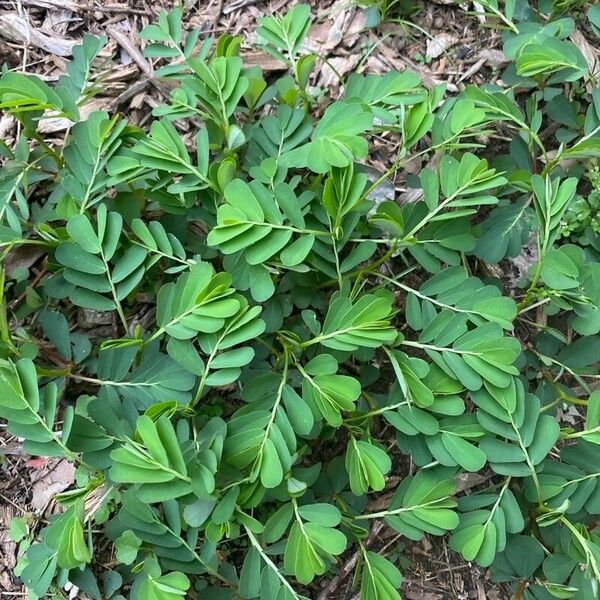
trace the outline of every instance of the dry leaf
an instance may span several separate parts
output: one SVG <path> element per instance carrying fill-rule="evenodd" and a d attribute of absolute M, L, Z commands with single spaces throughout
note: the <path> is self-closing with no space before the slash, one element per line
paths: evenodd
<path fill-rule="evenodd" d="M 393 183 L 387 176 L 368 194 L 368 199 L 374 201 L 374 206 L 370 213 L 374 213 L 376 209 L 382 202 L 395 199 L 396 191 Z M 377 169 L 368 165 L 364 165 L 363 169 L 367 176 L 370 185 L 371 184 L 380 179 L 383 173 Z"/>
<path fill-rule="evenodd" d="M 571 41 L 577 46 L 583 55 L 588 65 L 589 71 L 592 78 L 597 78 L 600 74 L 600 51 L 589 43 L 585 37 L 579 29 L 575 29 L 570 37 Z"/>
<path fill-rule="evenodd" d="M 456 482 L 456 493 L 462 492 L 473 488 L 481 484 L 486 481 L 489 477 L 476 473 L 469 472 L 459 473 L 455 480 Z"/>
<path fill-rule="evenodd" d="M 53 460 L 52 465 L 46 474 L 42 476 L 33 483 L 31 504 L 35 511 L 42 512 L 55 495 L 67 489 L 74 482 L 75 466 L 66 460 L 60 460 L 57 462 Z"/>
<path fill-rule="evenodd" d="M 360 60 L 360 56 L 357 52 L 348 56 L 337 56 L 324 63 L 319 75 L 318 84 L 323 87 L 327 87 L 338 86 L 342 84 L 339 79 L 339 77 L 354 69 Z"/>
<path fill-rule="evenodd" d="M 16 125 L 16 119 L 11 115 L 5 112 L 0 119 L 0 138 L 6 142 L 8 137 L 10 137 L 12 132 Z"/>
<path fill-rule="evenodd" d="M 16 270 L 16 269 L 23 268 L 28 269 L 38 261 L 46 252 L 38 246 L 17 246 L 9 251 L 4 260 L 5 272 L 8 277 L 12 277 Z"/>
<path fill-rule="evenodd" d="M 304 50 L 317 53 L 322 56 L 324 56 L 344 39 L 350 26 L 353 27 L 352 35 L 355 35 L 354 26 L 353 22 L 354 10 L 342 10 L 337 15 L 333 21 L 327 20 L 312 27 L 307 37 L 302 46 Z"/>

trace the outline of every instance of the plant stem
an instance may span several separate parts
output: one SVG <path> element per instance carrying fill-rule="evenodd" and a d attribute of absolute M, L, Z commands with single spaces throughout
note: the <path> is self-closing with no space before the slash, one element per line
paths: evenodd
<path fill-rule="evenodd" d="M 290 593 L 295 600 L 299 600 L 300 598 L 286 578 L 282 575 L 281 571 L 264 551 L 262 547 L 257 539 L 249 528 L 245 526 L 246 533 L 252 545 L 259 553 L 264 562 L 273 570 L 282 584 Z"/>

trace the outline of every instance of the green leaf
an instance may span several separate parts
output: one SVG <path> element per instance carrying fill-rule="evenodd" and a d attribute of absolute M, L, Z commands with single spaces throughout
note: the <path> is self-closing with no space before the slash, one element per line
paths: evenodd
<path fill-rule="evenodd" d="M 125 530 L 123 534 L 116 539 L 114 543 L 116 551 L 117 559 L 124 564 L 128 565 L 133 563 L 135 560 L 142 543 L 142 540 L 137 537 L 134 532 L 130 530 Z"/>
<path fill-rule="evenodd" d="M 562 249 L 550 250 L 544 256 L 542 262 L 543 265 L 541 275 L 543 282 L 550 288 L 558 290 L 572 289 L 579 285 L 578 276 L 579 278 L 579 271 L 577 266 L 565 251 Z"/>
<path fill-rule="evenodd" d="M 191 491 L 191 480 L 188 474 L 188 468 L 180 447 L 175 431 L 167 415 L 163 415 L 155 422 L 146 415 L 138 417 L 136 434 L 140 442 L 131 439 L 111 452 L 110 456 L 113 462 L 110 472 L 111 477 L 115 482 L 140 484 L 140 493 L 150 501 L 157 502 L 179 497 Z"/>
<path fill-rule="evenodd" d="M 282 51 L 286 51 L 291 55 L 297 53 L 310 25 L 310 6 L 305 4 L 300 4 L 295 6 L 282 16 L 262 17 L 258 20 L 260 25 L 257 30 L 258 35 L 268 44 L 272 44 L 276 48 Z"/>
<path fill-rule="evenodd" d="M 58 564 L 61 568 L 70 569 L 83 566 L 85 564 L 91 562 L 91 554 L 84 535 L 83 522 L 83 505 L 81 500 L 52 521 L 51 525 L 48 527 L 46 539 L 48 545 L 56 551 L 57 555 Z"/>
<path fill-rule="evenodd" d="M 595 34 L 600 37 L 600 7 L 596 6 L 591 6 L 588 11 L 588 19 L 590 23 Z"/>
<path fill-rule="evenodd" d="M 308 584 L 318 575 L 322 575 L 325 571 L 328 563 L 333 560 L 333 556 L 339 555 L 345 550 L 347 543 L 345 535 L 336 529 L 314 522 L 304 523 L 298 519 L 292 526 L 285 548 L 284 567 L 288 572 L 293 573 L 300 583 Z"/>
<path fill-rule="evenodd" d="M 584 76 L 588 69 L 586 60 L 580 50 L 571 42 L 550 37 L 543 40 L 543 43 L 529 43 L 523 47 L 516 61 L 517 74 L 526 77 L 533 77 L 537 76 L 548 77 L 549 83 L 574 81 Z"/>
<path fill-rule="evenodd" d="M 268 438 L 267 438 L 262 449 L 262 454 L 260 472 L 261 483 L 267 488 L 276 487 L 282 480 L 284 475 L 282 466 L 278 456 L 277 450 L 274 443 Z"/>
<path fill-rule="evenodd" d="M 372 128 L 373 118 L 371 113 L 358 104 L 350 104 L 338 101 L 330 105 L 313 131 L 310 142 L 300 147 L 282 154 L 281 161 L 282 166 L 299 168 L 306 167 L 316 173 L 325 173 L 332 167 L 347 167 L 355 160 L 363 159 L 366 155 L 368 148 L 366 140 L 359 135 Z"/>
<path fill-rule="evenodd" d="M 544 252 L 554 241 L 558 233 L 558 229 L 561 219 L 574 196 L 578 181 L 574 176 L 562 182 L 557 178 L 552 180 L 548 177 L 544 178 L 539 175 L 533 175 L 531 181 L 534 193 L 534 203 L 540 226 L 541 247 Z"/>
<path fill-rule="evenodd" d="M 321 334 L 309 341 L 306 345 L 317 343 L 336 350 L 355 350 L 360 347 L 369 347 L 374 348 L 386 343 L 392 342 L 396 336 L 396 332 L 390 325 L 390 320 L 392 309 L 390 297 L 367 294 L 354 303 L 348 298 L 340 295 L 331 302 L 323 326 Z"/>
<path fill-rule="evenodd" d="M 523 122 L 523 115 L 517 104 L 510 95 L 500 92 L 490 92 L 474 85 L 468 85 L 463 96 L 473 102 L 475 106 L 484 110 L 487 119 L 491 121 L 500 120 L 510 120 L 519 124 Z"/>
<path fill-rule="evenodd" d="M 65 447 L 62 436 L 68 437 L 69 425 L 73 417 L 73 409 L 67 409 L 62 434 L 53 430 L 56 415 L 58 396 L 58 391 L 55 383 L 48 384 L 41 395 L 38 386 L 38 380 L 34 363 L 29 359 L 23 358 L 15 363 L 9 360 L 0 359 L 0 415 L 8 421 L 8 431 L 25 439 L 24 448 L 34 454 L 41 454 L 47 456 L 70 456 L 70 452 Z"/>
<path fill-rule="evenodd" d="M 63 110 L 63 104 L 60 96 L 38 77 L 9 71 L 3 73 L 0 79 L 0 109 L 14 111 L 23 121 L 28 129 L 35 130 L 37 121 L 34 117 L 38 117 L 47 109 L 53 110 L 61 114 Z"/>
<path fill-rule="evenodd" d="M 441 439 L 443 445 L 457 463 L 467 471 L 474 472 L 480 470 L 486 464 L 486 456 L 484 452 L 458 435 L 451 435 L 442 431 Z"/>
<path fill-rule="evenodd" d="M 174 571 L 158 577 L 154 577 L 149 575 L 145 578 L 140 587 L 140 596 L 149 600 L 179 600 L 185 596 L 190 586 L 190 581 L 183 573 Z"/>
<path fill-rule="evenodd" d="M 393 122 L 401 117 L 404 111 L 405 107 L 423 102 L 426 98 L 425 90 L 420 86 L 421 80 L 417 73 L 409 71 L 398 72 L 390 71 L 382 74 L 371 74 L 363 75 L 356 73 L 352 73 L 346 82 L 344 99 L 366 104 L 373 110 L 373 114 L 384 122 Z"/>
<path fill-rule="evenodd" d="M 477 256 L 490 263 L 496 263 L 505 257 L 513 257 L 518 255 L 529 238 L 532 211 L 523 200 L 516 202 L 500 206 L 494 209 L 481 225 L 481 236 L 478 240 L 474 251 Z"/>
<path fill-rule="evenodd" d="M 138 350 L 135 346 L 124 347 L 106 348 L 99 353 L 98 368 L 98 383 L 105 389 L 113 390 L 126 399 L 130 400 L 139 408 L 145 409 L 153 404 L 164 401 L 176 401 L 183 404 L 188 402 L 191 396 L 190 391 L 195 382 L 195 377 L 166 354 L 147 352 L 143 353 L 140 365 L 129 371 Z"/>
<path fill-rule="evenodd" d="M 364 564 L 362 567 L 362 574 L 360 590 L 362 600 L 380 600 L 384 598 L 391 600 L 400 600 L 401 598 L 399 591 L 402 581 L 402 576 L 399 570 L 388 560 L 382 556 L 372 551 L 367 551 L 363 553 Z"/>
<path fill-rule="evenodd" d="M 224 254 L 231 254 L 245 249 L 244 258 L 251 265 L 258 265 L 276 256 L 282 249 L 282 263 L 292 266 L 301 262 L 311 249 L 315 239 L 313 234 L 304 228 L 304 221 L 301 215 L 297 218 L 291 218 L 286 212 L 285 195 L 291 194 L 294 202 L 293 192 L 283 184 L 275 188 L 275 198 L 258 181 L 250 185 L 239 179 L 235 179 L 225 189 L 225 203 L 220 206 L 217 213 L 217 227 L 210 232 L 207 239 L 208 245 L 217 246 Z M 299 234 L 296 246 L 290 244 L 294 234 Z"/>
<path fill-rule="evenodd" d="M 229 287 L 232 278 L 226 273 L 215 274 L 211 264 L 199 262 L 191 267 L 188 273 L 181 274 L 175 283 L 165 284 L 159 291 L 157 298 L 157 324 L 161 333 L 165 332 L 177 339 L 184 340 L 192 338 L 201 333 L 214 333 L 222 329 L 227 318 L 236 314 L 241 307 L 240 303 L 235 297 L 231 297 L 235 290 Z"/>
<path fill-rule="evenodd" d="M 14 517 L 10 520 L 9 531 L 9 535 L 11 540 L 18 543 L 22 540 L 27 536 L 29 532 L 29 528 L 25 519 L 21 517 Z"/>
<path fill-rule="evenodd" d="M 363 440 L 357 440 L 352 438 L 346 451 L 345 464 L 350 480 L 350 486 L 353 493 L 358 496 L 364 494 L 370 489 L 377 491 L 381 491 L 385 486 L 385 475 L 391 470 L 391 460 L 387 453 L 382 449 Z"/>
<path fill-rule="evenodd" d="M 402 342 L 407 345 L 415 345 L 423 348 L 442 370 L 459 381 L 469 390 L 476 391 L 486 382 L 496 387 L 505 388 L 511 384 L 513 375 L 517 375 L 518 371 L 512 364 L 521 351 L 519 342 L 514 338 L 504 337 L 498 324 L 489 322 L 461 335 L 459 329 L 446 341 L 450 342 L 455 337 L 451 348 L 445 350 L 441 344 L 446 343 L 444 330 L 437 332 L 430 345 L 429 340 L 425 343 Z M 460 336 L 456 338 L 457 332 Z"/>
<path fill-rule="evenodd" d="M 405 478 L 402 483 L 397 489 L 387 510 L 382 516 L 391 527 L 413 540 L 419 540 L 425 532 L 436 535 L 443 535 L 446 531 L 454 529 L 458 524 L 458 517 L 453 509 L 457 505 L 451 497 L 454 491 L 453 481 L 440 478 L 434 471 L 419 471 L 414 477 Z"/>
<path fill-rule="evenodd" d="M 321 372 L 316 375 L 310 375 L 308 371 L 303 371 L 302 398 L 313 410 L 313 414 L 320 415 L 331 425 L 335 427 L 340 426 L 342 419 L 342 412 L 354 410 L 356 401 L 360 395 L 361 389 L 359 382 L 351 377 L 329 372 Z M 327 355 L 319 355 L 322 357 Z"/>
<path fill-rule="evenodd" d="M 322 503 L 304 505 L 298 508 L 298 513 L 302 518 L 303 520 L 320 524 L 327 527 L 334 527 L 340 524 L 342 518 L 339 509 L 333 505 Z"/>

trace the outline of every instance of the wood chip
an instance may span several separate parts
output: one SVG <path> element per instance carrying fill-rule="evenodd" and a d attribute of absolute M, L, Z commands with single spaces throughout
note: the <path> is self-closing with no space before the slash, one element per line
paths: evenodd
<path fill-rule="evenodd" d="M 17 515 L 14 507 L 7 503 L 3 503 L 0 507 L 0 557 L 3 557 L 0 561 L 0 568 L 11 570 L 16 566 L 16 555 L 17 547 L 16 543 L 11 540 L 9 534 L 10 521 Z"/>
<path fill-rule="evenodd" d="M 16 43 L 35 46 L 52 54 L 60 56 L 68 56 L 72 55 L 72 47 L 80 42 L 77 40 L 68 40 L 54 36 L 49 35 L 31 26 L 25 18 L 20 16 L 15 13 L 0 13 L 0 36 Z"/>
<path fill-rule="evenodd" d="M 480 59 L 472 65 L 469 69 L 462 74 L 458 81 L 460 83 L 466 80 L 470 80 L 483 66 L 485 63 L 485 59 Z"/>
<path fill-rule="evenodd" d="M 72 11 L 68 9 L 59 9 L 55 10 L 47 10 L 42 27 L 43 31 L 52 32 L 58 36 L 64 36 L 67 32 L 70 22 L 74 20 Z"/>
<path fill-rule="evenodd" d="M 458 43 L 458 38 L 448 33 L 441 33 L 427 40 L 426 55 L 429 58 L 436 58 L 440 56 L 449 48 Z"/>
<path fill-rule="evenodd" d="M 77 8 L 77 4 L 70 0 L 25 0 L 21 2 L 27 6 L 33 6 L 41 8 L 46 8 L 51 9 L 55 8 L 75 10 Z"/>

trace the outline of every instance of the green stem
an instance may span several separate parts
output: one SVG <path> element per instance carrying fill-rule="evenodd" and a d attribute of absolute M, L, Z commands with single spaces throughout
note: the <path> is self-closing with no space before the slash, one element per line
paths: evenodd
<path fill-rule="evenodd" d="M 509 414 L 510 423 L 516 435 L 518 444 L 524 454 L 526 463 L 531 473 L 532 478 L 535 486 L 538 497 L 538 502 L 542 505 L 542 498 L 543 498 L 541 485 L 534 466 L 528 453 L 527 448 L 524 443 L 519 430 L 516 425 L 513 419 L 513 415 Z"/>
<path fill-rule="evenodd" d="M 566 433 L 561 435 L 561 439 L 575 439 L 583 437 L 584 439 L 587 435 L 599 433 L 600 435 L 600 425 L 590 429 L 588 429 L 581 431 L 570 433 Z"/>
<path fill-rule="evenodd" d="M 202 374 L 201 379 L 199 383 L 198 389 L 191 404 L 192 408 L 198 403 L 202 396 L 205 386 L 207 378 L 209 374 L 212 363 L 214 359 L 219 348 L 221 342 L 223 338 L 228 332 L 226 330 L 220 337 L 210 354 L 206 362 L 205 368 Z"/>
<path fill-rule="evenodd" d="M 398 242 L 394 242 L 391 248 L 382 256 L 366 268 L 356 269 L 345 275 L 345 277 L 351 279 L 358 276 L 370 274 L 370 273 L 374 272 L 383 264 L 398 250 L 399 244 Z M 319 285 L 316 289 L 322 289 L 334 286 L 339 283 L 337 279 L 331 279 Z"/>
<path fill-rule="evenodd" d="M 593 572 L 598 584 L 600 584 L 600 568 L 593 553 L 589 548 L 587 541 L 572 523 L 566 519 L 563 514 L 559 520 L 568 528 L 579 543 Z"/>
<path fill-rule="evenodd" d="M 32 136 L 56 162 L 60 168 L 64 167 L 64 160 L 61 155 L 46 142 L 37 131 L 32 133 Z"/>
<path fill-rule="evenodd" d="M 269 420 L 265 429 L 264 435 L 257 454 L 257 459 L 261 456 L 264 445 L 269 436 L 270 431 L 276 418 L 277 410 L 281 402 L 284 388 L 287 382 L 289 365 L 289 352 L 285 346 L 284 349 L 284 365 L 281 380 L 277 392 L 275 402 L 273 406 Z"/>
<path fill-rule="evenodd" d="M 222 575 L 215 569 L 205 562 L 192 546 L 190 546 L 186 540 L 169 527 L 166 522 L 160 521 L 160 524 L 165 527 L 165 530 L 181 541 L 182 544 L 206 570 L 205 571 L 228 586 L 237 589 L 237 585 Z"/>
<path fill-rule="evenodd" d="M 417 509 L 425 508 L 448 500 L 448 497 L 430 501 L 425 503 L 408 507 L 403 507 L 392 510 L 386 510 L 373 513 L 362 514 L 355 517 L 355 520 L 363 520 L 383 518 L 387 516 L 401 514 L 407 512 L 411 512 Z"/>
<path fill-rule="evenodd" d="M 246 533 L 252 545 L 259 553 L 262 559 L 276 575 L 283 585 L 290 593 L 292 598 L 296 600 L 300 600 L 300 598 L 286 578 L 281 574 L 281 569 L 277 567 L 265 552 L 257 539 L 249 528 L 245 526 Z"/>
<path fill-rule="evenodd" d="M 404 401 L 397 403 L 361 414 L 350 417 L 344 420 L 345 422 L 349 422 L 361 420 L 369 418 L 383 414 L 390 411 L 395 410 L 403 406 L 409 405 L 409 401 L 405 400 Z"/>
<path fill-rule="evenodd" d="M 123 326 L 125 332 L 126 334 L 128 330 L 128 326 L 126 318 L 120 302 L 118 298 L 117 292 L 111 276 L 110 269 L 107 261 L 104 254 L 104 250 L 101 248 L 100 255 L 102 260 L 104 264 L 106 270 L 106 274 L 111 290 L 111 294 L 113 298 L 115 305 L 116 310 L 119 317 Z"/>

